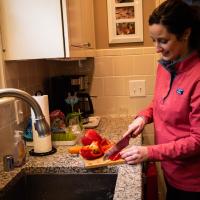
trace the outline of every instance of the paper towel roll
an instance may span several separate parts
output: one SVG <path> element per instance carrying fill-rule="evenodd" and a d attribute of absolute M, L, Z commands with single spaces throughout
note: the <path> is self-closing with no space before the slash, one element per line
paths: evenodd
<path fill-rule="evenodd" d="M 32 126 L 33 136 L 34 152 L 37 153 L 44 153 L 49 152 L 53 149 L 52 148 L 51 134 L 45 137 L 39 137 L 37 131 L 36 131 L 34 126 L 35 120 L 35 115 L 33 110 L 31 108 Z M 33 98 L 37 101 L 40 106 L 44 116 L 48 124 L 50 125 L 49 108 L 48 95 L 43 95 L 39 96 L 33 96 Z"/>

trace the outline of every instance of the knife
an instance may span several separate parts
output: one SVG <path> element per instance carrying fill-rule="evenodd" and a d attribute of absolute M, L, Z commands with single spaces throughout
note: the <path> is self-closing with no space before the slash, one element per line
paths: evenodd
<path fill-rule="evenodd" d="M 132 131 L 131 133 L 127 135 L 121 139 L 110 149 L 106 152 L 105 153 L 103 157 L 103 160 L 107 160 L 108 158 L 114 154 L 119 152 L 127 146 L 129 145 L 129 141 L 131 137 L 131 135 Z"/>

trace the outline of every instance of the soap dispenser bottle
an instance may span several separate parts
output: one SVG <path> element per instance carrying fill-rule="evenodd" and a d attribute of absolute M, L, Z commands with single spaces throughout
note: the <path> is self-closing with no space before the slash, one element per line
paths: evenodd
<path fill-rule="evenodd" d="M 15 167 L 19 167 L 23 165 L 24 163 L 25 165 L 26 157 L 26 148 L 24 140 L 23 141 L 22 134 L 24 132 L 17 130 L 15 130 L 14 139 L 14 150 L 13 154 L 14 158 L 14 165 Z"/>

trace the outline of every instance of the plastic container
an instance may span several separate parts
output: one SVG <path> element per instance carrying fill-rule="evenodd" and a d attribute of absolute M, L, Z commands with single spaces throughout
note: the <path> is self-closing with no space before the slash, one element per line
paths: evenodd
<path fill-rule="evenodd" d="M 14 139 L 14 150 L 13 154 L 14 158 L 14 165 L 15 167 L 19 167 L 23 165 L 24 163 L 25 165 L 26 157 L 26 148 L 24 140 L 23 141 L 22 136 L 23 132 L 18 130 L 15 130 Z"/>
<path fill-rule="evenodd" d="M 77 144 L 82 144 L 80 143 L 80 139 L 82 136 L 82 125 L 80 117 L 80 113 L 71 113 L 71 116 L 69 118 L 69 122 L 68 120 L 69 126 L 69 131 L 73 133 L 76 137 L 76 140 Z"/>
<path fill-rule="evenodd" d="M 53 133 L 52 136 L 53 144 L 57 146 L 62 145 L 75 145 L 77 141 L 77 135 L 73 132 L 71 128 L 69 128 L 69 127 L 65 129 L 65 132 L 61 132 Z"/>

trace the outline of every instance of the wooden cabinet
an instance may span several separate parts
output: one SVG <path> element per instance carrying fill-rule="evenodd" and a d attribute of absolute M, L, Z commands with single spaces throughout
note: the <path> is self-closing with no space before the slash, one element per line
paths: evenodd
<path fill-rule="evenodd" d="M 68 27 L 68 31 L 65 31 L 65 34 L 68 34 L 69 38 L 69 42 L 70 46 L 69 50 L 72 57 L 87 57 L 94 56 L 95 44 L 95 39 L 94 18 L 94 13 L 93 0 L 69 0 L 65 1 L 66 0 L 62 1 L 63 4 L 63 11 L 65 11 L 64 15 L 67 15 L 68 19 L 68 21 L 64 22 L 64 30 L 66 25 L 68 25 L 67 30 Z M 64 9 L 65 6 L 66 9 Z"/>
<path fill-rule="evenodd" d="M 4 56 L 5 60 L 37 59 L 49 58 L 85 57 L 93 56 L 95 45 L 94 22 L 93 0 L 19 0 L 0 0 L 0 20 Z M 88 42 L 92 45 L 87 46 Z"/>

